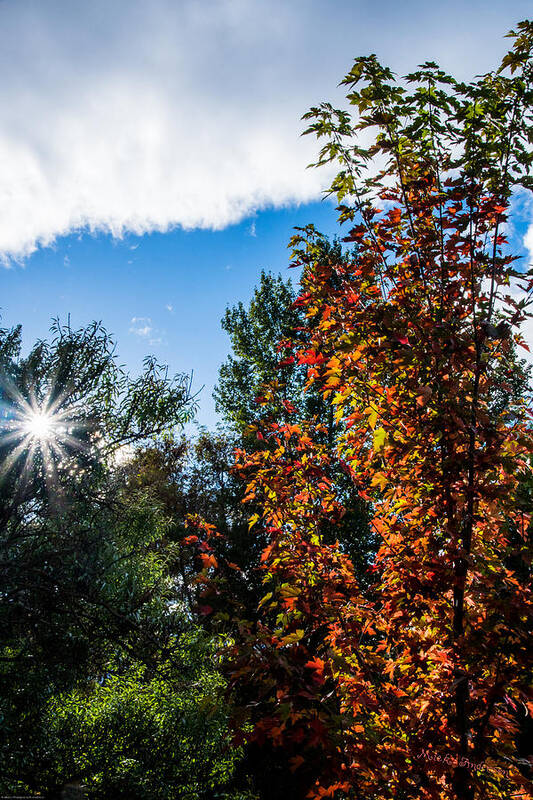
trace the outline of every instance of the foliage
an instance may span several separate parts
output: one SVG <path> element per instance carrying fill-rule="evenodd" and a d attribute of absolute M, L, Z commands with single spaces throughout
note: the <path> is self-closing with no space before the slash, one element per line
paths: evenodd
<path fill-rule="evenodd" d="M 218 605 L 227 603 L 227 596 L 249 615 L 253 615 L 262 593 L 261 576 L 258 571 L 263 543 L 249 534 L 248 513 L 242 504 L 243 486 L 233 469 L 234 451 L 238 441 L 234 434 L 221 430 L 212 433 L 202 428 L 197 437 L 166 438 L 145 448 L 140 448 L 124 468 L 127 485 L 133 489 L 145 492 L 161 507 L 168 521 L 166 540 L 177 545 L 171 569 L 176 579 L 182 601 L 192 613 L 198 612 L 198 606 L 203 604 L 199 597 L 196 577 L 201 565 L 201 556 L 191 544 L 187 518 L 198 515 L 221 533 L 214 544 L 215 553 L 223 563 L 234 564 L 226 570 L 225 581 L 226 590 L 218 602 L 213 598 L 209 601 Z"/>
<path fill-rule="evenodd" d="M 2 358 L 2 455 L 0 533 L 1 604 L 0 609 L 0 669 L 2 680 L 0 751 L 2 791 L 30 788 L 52 790 L 58 762 L 47 744 L 44 719 L 50 699 L 63 692 L 82 691 L 105 673 L 110 659 L 149 665 L 171 658 L 172 640 L 190 625 L 180 607 L 168 565 L 174 555 L 165 543 L 167 523 L 156 503 L 144 493 L 127 488 L 113 457 L 123 446 L 155 436 L 187 419 L 193 407 L 186 378 L 168 379 L 165 370 L 150 359 L 142 376 L 132 381 L 116 364 L 111 340 L 97 324 L 79 332 L 55 324 L 53 342 L 39 342 L 24 359 L 20 354 L 20 330 L 2 331 L 0 338 Z M 25 423 L 44 408 L 63 424 L 50 438 L 28 435 Z"/>
<path fill-rule="evenodd" d="M 320 772 L 310 796 L 348 798 L 455 798 L 532 796 L 531 768 L 525 756 L 524 719 L 532 713 L 530 631 L 532 625 L 530 503 L 526 500 L 532 442 L 526 398 L 511 392 L 513 381 L 524 384 L 514 347 L 525 346 L 518 328 L 527 316 L 533 279 L 516 267 L 505 237 L 512 191 L 531 188 L 532 25 L 524 21 L 513 34 L 514 46 L 499 70 L 465 85 L 429 62 L 400 82 L 372 56 L 358 59 L 344 81 L 358 118 L 325 104 L 309 111 L 310 131 L 326 139 L 317 164 L 336 161 L 341 168 L 330 189 L 338 197 L 340 221 L 353 224 L 346 240 L 358 246 L 353 260 L 334 263 L 323 255 L 320 237 L 310 225 L 293 238 L 295 264 L 304 266 L 300 303 L 306 313 L 306 345 L 293 344 L 293 359 L 307 366 L 308 383 L 331 406 L 336 423 L 335 448 L 326 446 L 324 420 L 267 421 L 258 428 L 263 446 L 240 454 L 240 468 L 248 475 L 248 494 L 261 509 L 253 519 L 271 538 L 262 556 L 266 591 L 258 623 L 243 622 L 233 653 L 232 681 L 246 699 L 241 712 L 254 724 L 252 739 L 291 754 L 294 773 L 304 773 L 295 797 L 307 793 L 310 763 Z M 323 541 L 323 526 L 337 526 L 343 515 L 342 499 L 329 475 L 340 466 L 349 475 L 361 497 L 372 504 L 372 526 L 380 540 L 372 585 L 364 591 L 351 561 L 337 545 Z M 206 528 L 205 547 L 214 533 Z"/>
<path fill-rule="evenodd" d="M 291 353 L 291 348 L 298 346 L 305 350 L 310 335 L 303 310 L 290 282 L 263 272 L 248 309 L 241 303 L 227 311 L 222 323 L 224 329 L 230 334 L 233 354 L 221 368 L 215 395 L 218 410 L 223 414 L 225 422 L 236 429 L 237 434 L 233 441 L 233 448 L 261 449 L 263 445 L 257 423 L 268 416 L 276 424 L 313 418 L 322 421 L 320 437 L 328 447 L 334 447 L 336 435 L 332 408 L 312 386 L 306 389 L 307 369 L 305 361 L 298 363 Z M 363 581 L 376 544 L 368 525 L 365 504 L 359 497 L 345 471 L 332 464 L 329 476 L 343 500 L 345 511 L 342 522 L 333 531 L 323 527 L 322 534 L 326 540 L 338 541 L 357 566 L 358 573 Z M 261 551 L 265 544 L 259 531 L 251 538 L 251 544 L 246 545 L 241 524 L 239 528 L 238 544 L 229 560 L 240 564 L 250 580 L 249 566 L 252 562 L 239 556 L 239 551 L 250 551 L 255 568 L 259 565 L 258 543 Z M 317 243 L 322 259 L 338 264 L 349 259 L 350 253 L 344 253 L 339 240 L 329 241 L 322 236 Z M 212 515 L 206 515 L 198 503 L 193 511 L 215 526 L 224 536 L 229 531 Z M 242 484 L 233 480 L 231 484 L 236 497 L 241 500 L 245 495 L 249 503 L 254 497 L 247 491 L 242 493 Z M 232 455 L 225 463 L 234 465 Z"/>
<path fill-rule="evenodd" d="M 229 334 L 233 353 L 220 368 L 218 384 L 214 394 L 217 411 L 222 414 L 225 421 L 243 434 L 247 426 L 256 421 L 258 414 L 257 397 L 261 395 L 264 386 L 276 380 L 284 402 L 300 404 L 305 376 L 290 364 L 280 365 L 281 358 L 278 347 L 279 342 L 290 337 L 302 321 L 301 311 L 293 306 L 296 296 L 290 281 L 284 282 L 282 278 L 262 271 L 259 284 L 247 310 L 242 302 L 232 308 L 227 308 L 222 323 L 223 329 Z"/>
<path fill-rule="evenodd" d="M 216 668 L 215 644 L 199 632 L 192 629 L 179 637 L 173 649 L 174 663 L 162 661 L 152 670 L 135 663 L 119 670 L 111 665 L 102 682 L 53 698 L 47 709 L 48 734 L 53 745 L 55 761 L 65 779 L 79 775 L 94 798 L 118 798 L 142 800 L 195 800 L 221 798 L 244 799 L 245 795 L 234 792 L 231 785 L 236 764 L 241 756 L 239 750 L 228 746 L 226 739 L 226 711 L 219 697 L 223 683 Z"/>

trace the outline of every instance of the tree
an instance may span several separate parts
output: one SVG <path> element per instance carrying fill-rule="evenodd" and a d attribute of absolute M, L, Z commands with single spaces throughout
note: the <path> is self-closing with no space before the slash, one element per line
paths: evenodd
<path fill-rule="evenodd" d="M 532 24 L 523 21 L 512 34 L 513 47 L 498 70 L 463 84 L 428 62 L 400 82 L 372 56 L 358 59 L 344 81 L 357 118 L 326 103 L 309 111 L 310 132 L 326 139 L 317 164 L 335 161 L 341 166 L 330 190 L 338 197 L 339 221 L 352 224 L 346 240 L 358 246 L 354 259 L 335 263 L 323 258 L 318 234 L 310 225 L 293 238 L 295 263 L 304 267 L 300 300 L 307 319 L 305 348 L 294 344 L 294 361 L 307 365 L 308 385 L 317 388 L 334 411 L 336 449 L 324 446 L 324 421 L 267 422 L 259 428 L 264 447 L 240 454 L 240 465 L 270 541 L 263 554 L 265 591 L 262 620 L 243 627 L 233 652 L 233 684 L 249 697 L 245 709 L 255 742 L 267 741 L 291 753 L 294 772 L 303 771 L 300 797 L 308 790 L 310 763 L 320 751 L 320 772 L 312 796 L 347 798 L 456 798 L 532 796 L 531 767 L 525 756 L 523 720 L 531 713 L 531 653 L 528 643 L 532 625 L 530 504 L 525 497 L 532 440 L 526 400 L 510 390 L 519 372 L 515 347 L 526 346 L 518 328 L 528 315 L 533 273 L 517 269 L 504 232 L 513 191 L 532 189 Z M 321 530 L 342 520 L 342 500 L 329 477 L 332 463 L 348 472 L 361 497 L 372 504 L 372 525 L 380 540 L 372 586 L 363 591 L 351 561 L 338 546 L 324 542 Z"/>
<path fill-rule="evenodd" d="M 149 358 L 140 377 L 132 381 L 117 365 L 112 341 L 98 324 L 78 331 L 55 323 L 52 342 L 39 342 L 24 359 L 20 354 L 20 329 L 0 332 L 2 411 L 0 506 L 0 669 L 2 680 L 0 754 L 0 784 L 5 792 L 23 789 L 57 791 L 65 777 L 47 722 L 50 704 L 60 696 L 94 696 L 96 683 L 116 677 L 118 707 L 122 674 L 127 671 L 175 669 L 169 683 L 176 682 L 178 653 L 183 650 L 183 637 L 191 626 L 180 602 L 169 566 L 174 551 L 165 541 L 168 524 L 159 507 L 144 491 L 127 486 L 116 458 L 128 446 L 144 442 L 187 421 L 194 407 L 187 377 L 169 378 L 165 369 Z M 143 688 L 138 680 L 140 694 L 149 692 L 150 680 Z"/>
<path fill-rule="evenodd" d="M 242 302 L 227 311 L 221 325 L 230 335 L 233 353 L 220 368 L 218 385 L 215 390 L 217 410 L 222 413 L 224 422 L 237 432 L 232 448 L 261 449 L 262 442 L 257 433 L 257 424 L 268 415 L 276 423 L 315 418 L 326 423 L 320 433 L 321 439 L 330 447 L 334 447 L 333 409 L 312 386 L 305 389 L 307 371 L 305 360 L 299 364 L 291 353 L 295 346 L 306 349 L 310 334 L 303 310 L 290 281 L 262 272 L 260 282 L 247 309 Z M 322 530 L 323 536 L 337 538 L 356 566 L 363 581 L 375 550 L 375 540 L 368 526 L 365 504 L 359 497 L 344 470 L 332 464 L 330 476 L 342 496 L 345 512 L 342 523 L 332 531 Z M 324 236 L 317 240 L 321 258 L 337 264 L 351 256 L 344 252 L 338 238 L 331 242 Z M 254 567 L 258 565 L 257 541 L 264 545 L 258 533 L 246 547 L 249 535 L 243 536 L 242 525 L 239 534 L 239 545 L 254 554 Z M 213 515 L 205 515 L 199 505 L 198 513 L 224 533 Z M 233 560 L 248 570 L 250 560 L 242 560 L 235 550 Z M 245 494 L 232 481 L 234 496 L 240 500 Z M 234 465 L 232 456 L 227 463 Z"/>
<path fill-rule="evenodd" d="M 250 424 L 257 420 L 258 410 L 256 399 L 262 392 L 265 386 L 276 380 L 282 388 L 281 394 L 285 402 L 301 404 L 304 375 L 301 370 L 295 370 L 292 364 L 279 365 L 282 360 L 278 346 L 280 342 L 291 338 L 302 321 L 301 311 L 293 306 L 296 296 L 291 283 L 262 270 L 259 283 L 247 310 L 242 302 L 232 308 L 227 308 L 221 327 L 229 334 L 233 353 L 219 369 L 219 381 L 214 393 L 216 409 L 227 423 L 236 428 L 242 436 Z"/>
<path fill-rule="evenodd" d="M 165 438 L 144 448 L 140 448 L 124 468 L 128 486 L 147 493 L 160 506 L 168 520 L 166 540 L 176 545 L 175 556 L 171 569 L 176 578 L 182 600 L 193 615 L 208 605 L 206 600 L 200 601 L 196 578 L 201 565 L 201 554 L 190 544 L 189 517 L 200 517 L 207 523 L 215 526 L 220 533 L 213 545 L 214 553 L 222 563 L 233 565 L 227 568 L 224 580 L 225 592 L 209 599 L 209 603 L 219 606 L 227 605 L 227 596 L 247 615 L 254 615 L 262 593 L 261 575 L 258 569 L 262 549 L 266 543 L 258 537 L 250 536 L 248 523 L 249 511 L 243 505 L 244 487 L 233 469 L 234 453 L 239 441 L 235 434 L 221 429 L 214 432 L 201 429 L 196 437 Z M 205 616 L 200 612 L 200 621 L 206 622 Z"/>
<path fill-rule="evenodd" d="M 224 682 L 216 664 L 217 641 L 210 639 L 200 630 L 191 625 L 188 630 L 178 635 L 172 649 L 172 661 L 163 658 L 149 668 L 141 662 L 127 661 L 121 665 L 111 663 L 105 678 L 88 687 L 83 687 L 55 696 L 47 706 L 44 722 L 46 741 L 53 758 L 49 771 L 55 780 L 59 777 L 64 781 L 80 775 L 93 798 L 117 798 L 141 800 L 212 800 L 252 800 L 245 787 L 241 792 L 235 788 L 235 770 L 242 757 L 241 750 L 227 746 L 227 710 L 222 700 Z"/>

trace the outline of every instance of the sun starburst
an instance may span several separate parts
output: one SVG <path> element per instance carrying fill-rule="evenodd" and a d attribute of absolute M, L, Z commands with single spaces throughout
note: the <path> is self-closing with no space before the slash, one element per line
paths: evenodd
<path fill-rule="evenodd" d="M 0 469 L 0 478 L 6 475 L 20 460 L 24 461 L 22 472 L 26 474 L 39 454 L 47 482 L 55 475 L 58 463 L 65 460 L 70 450 L 82 448 L 82 443 L 76 434 L 83 425 L 80 419 L 79 410 L 64 397 L 50 390 L 39 400 L 32 391 L 26 398 L 14 383 L 3 380 L 2 387 L 3 400 L 0 404 L 0 446 L 4 452 Z"/>
<path fill-rule="evenodd" d="M 52 440 L 57 434 L 56 425 L 56 421 L 53 414 L 41 411 L 34 412 L 32 411 L 24 425 L 24 432 L 33 439 L 44 441 Z"/>

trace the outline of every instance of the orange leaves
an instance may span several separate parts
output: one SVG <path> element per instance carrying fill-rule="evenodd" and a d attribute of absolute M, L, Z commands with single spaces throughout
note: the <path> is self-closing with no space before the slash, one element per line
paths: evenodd
<path fill-rule="evenodd" d="M 393 225 L 397 225 L 400 223 L 402 216 L 402 209 L 397 207 L 390 210 L 387 215 L 389 219 Z"/>
<path fill-rule="evenodd" d="M 376 472 L 373 476 L 371 482 L 371 486 L 376 486 L 383 490 L 387 487 L 389 483 L 388 479 L 384 473 Z"/>
<path fill-rule="evenodd" d="M 504 671 L 514 699 L 519 697 L 527 642 L 523 635 L 532 601 L 529 588 L 520 580 L 529 522 L 515 515 L 518 481 L 532 443 L 520 399 L 513 397 L 515 368 L 505 347 L 513 338 L 481 336 L 483 321 L 497 329 L 488 312 L 487 268 L 491 255 L 482 251 L 484 239 L 502 247 L 489 225 L 508 210 L 494 197 L 479 199 L 479 238 L 469 234 L 468 190 L 459 179 L 437 186 L 431 164 L 407 160 L 406 192 L 391 186 L 387 213 L 370 213 L 349 237 L 358 247 L 352 263 L 333 264 L 310 254 L 315 245 L 312 236 L 300 256 L 304 266 L 301 304 L 308 314 L 292 352 L 297 364 L 307 368 L 308 399 L 319 418 L 302 422 L 303 406 L 288 410 L 275 390 L 271 395 L 300 425 L 284 425 L 286 415 L 265 425 L 262 447 L 247 456 L 245 466 L 253 476 L 245 493 L 260 506 L 252 520 L 263 519 L 268 542 L 260 558 L 266 593 L 258 610 L 259 622 L 241 667 L 254 690 L 247 695 L 262 698 L 250 711 L 252 720 L 271 719 L 260 731 L 280 745 L 292 742 L 290 724 L 298 714 L 301 758 L 309 755 L 310 742 L 320 742 L 331 762 L 313 796 L 328 797 L 343 789 L 338 776 L 350 776 L 350 792 L 357 783 L 361 796 L 383 800 L 383 785 L 391 798 L 402 791 L 409 800 L 421 797 L 416 768 L 406 758 L 409 742 L 432 748 L 457 742 L 457 675 L 468 674 L 468 724 L 484 719 L 498 670 Z M 338 498 L 357 495 L 367 503 L 372 537 L 379 549 L 374 561 L 359 572 L 335 540 L 340 520 L 359 523 L 353 508 L 343 509 Z M 512 752 L 508 721 L 516 710 L 499 705 L 485 723 L 486 748 Z M 445 784 L 428 776 L 427 797 L 444 800 Z M 510 308 L 501 330 L 516 329 L 522 310 Z M 333 735 L 308 723 L 318 706 Z M 508 417 L 496 410 L 502 394 L 513 408 Z M 510 275 L 510 261 L 496 261 L 505 281 Z M 344 735 L 342 755 L 336 748 L 341 728 Z M 297 770 L 304 763 L 296 756 L 290 766 Z M 350 550 L 357 564 L 356 536 Z"/>
<path fill-rule="evenodd" d="M 311 798 L 333 798 L 338 791 L 349 792 L 352 787 L 350 782 L 342 781 L 344 782 L 337 782 L 327 787 L 320 786 L 316 791 L 312 790 L 306 795 Z"/>
<path fill-rule="evenodd" d="M 299 755 L 293 757 L 289 759 L 290 767 L 291 772 L 295 772 L 301 765 L 305 763 L 305 759 L 303 756 Z"/>
<path fill-rule="evenodd" d="M 265 562 L 269 559 L 274 548 L 274 543 L 272 543 L 263 549 L 263 550 L 260 557 L 261 561 L 261 562 Z"/>
<path fill-rule="evenodd" d="M 218 562 L 215 556 L 211 554 L 204 553 L 200 553 L 199 558 L 201 562 L 203 568 L 206 569 L 210 567 L 216 568 L 218 566 Z"/>
<path fill-rule="evenodd" d="M 307 662 L 304 666 L 307 668 L 313 669 L 315 671 L 321 676 L 323 675 L 325 667 L 325 661 L 317 657 L 314 658 L 314 659 Z"/>

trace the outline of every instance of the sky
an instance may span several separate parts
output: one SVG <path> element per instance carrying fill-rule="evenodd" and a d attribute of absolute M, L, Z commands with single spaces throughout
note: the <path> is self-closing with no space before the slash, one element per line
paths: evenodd
<path fill-rule="evenodd" d="M 201 389 L 199 421 L 212 427 L 216 421 L 211 395 L 219 366 L 228 354 L 228 339 L 219 326 L 226 306 L 249 299 L 262 269 L 288 274 L 287 245 L 293 226 L 313 222 L 326 233 L 336 232 L 334 206 L 319 199 L 329 177 L 327 171 L 305 169 L 316 154 L 316 141 L 302 136 L 301 114 L 322 100 L 341 101 L 338 83 L 357 55 L 374 52 L 400 74 L 427 60 L 436 60 L 457 76 L 466 79 L 495 67 L 509 44 L 502 36 L 531 10 L 529 0 L 448 2 L 337 0 L 55 0 L 0 0 L 0 305 L 3 325 L 23 324 L 25 346 L 46 334 L 54 315 L 78 327 L 98 318 L 116 337 L 121 361 L 135 373 L 146 354 L 153 353 L 173 371 L 194 372 L 194 388 Z M 533 231 L 526 217 L 522 234 L 533 251 Z"/>

